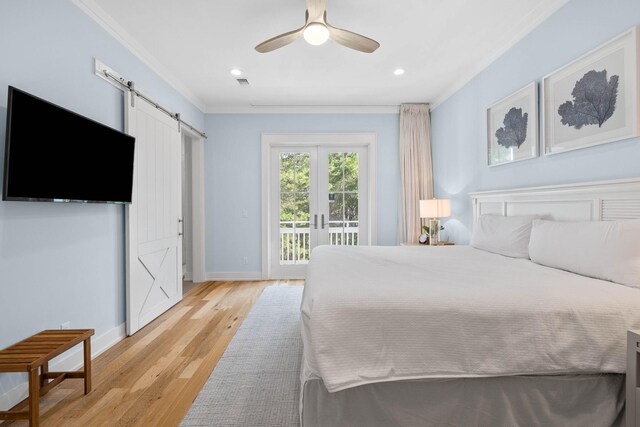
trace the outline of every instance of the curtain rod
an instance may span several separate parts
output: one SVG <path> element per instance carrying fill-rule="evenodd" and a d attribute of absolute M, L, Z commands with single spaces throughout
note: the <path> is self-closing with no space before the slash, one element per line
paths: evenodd
<path fill-rule="evenodd" d="M 102 70 L 104 75 L 124 88 L 150 104 L 159 110 L 172 118 L 195 133 L 206 139 L 208 138 L 206 134 L 180 118 L 180 113 L 174 113 L 159 104 L 135 88 L 135 83 L 132 81 L 126 81 L 123 79 L 110 73 L 107 69 Z"/>

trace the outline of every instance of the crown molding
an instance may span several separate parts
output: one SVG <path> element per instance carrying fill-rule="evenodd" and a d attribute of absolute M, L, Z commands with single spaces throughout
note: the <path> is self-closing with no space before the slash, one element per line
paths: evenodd
<path fill-rule="evenodd" d="M 132 36 L 120 25 L 103 9 L 99 6 L 95 0 L 71 0 L 75 5 L 105 30 L 121 44 L 155 73 L 201 111 L 204 112 L 207 108 L 206 103 L 201 100 L 196 94 L 189 89 L 164 66 Z"/>
<path fill-rule="evenodd" d="M 499 49 L 491 56 L 482 61 L 475 66 L 469 69 L 469 72 L 459 79 L 446 90 L 431 103 L 431 110 L 435 109 L 453 95 L 461 89 L 496 60 L 513 47 L 527 35 L 558 10 L 569 2 L 569 0 L 563 0 L 560 4 L 548 2 L 531 11 L 522 21 L 527 23 L 521 26 L 519 32 L 507 42 L 504 46 Z"/>
<path fill-rule="evenodd" d="M 211 106 L 207 108 L 206 114 L 399 114 L 399 105 L 248 105 L 246 106 L 235 106 L 227 107 L 219 106 L 215 107 Z"/>

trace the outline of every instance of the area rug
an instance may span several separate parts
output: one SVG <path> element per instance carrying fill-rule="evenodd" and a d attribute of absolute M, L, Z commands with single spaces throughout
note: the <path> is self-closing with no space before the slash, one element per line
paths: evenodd
<path fill-rule="evenodd" d="M 183 421 L 181 426 L 252 427 L 299 427 L 298 404 L 300 387 L 299 380 L 302 349 L 299 324 L 299 309 L 303 290 L 302 286 L 282 286 L 274 285 L 265 289 L 234 337 Z"/>

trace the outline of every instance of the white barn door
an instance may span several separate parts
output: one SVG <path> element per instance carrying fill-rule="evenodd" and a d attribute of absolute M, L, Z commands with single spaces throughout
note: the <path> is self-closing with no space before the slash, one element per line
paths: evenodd
<path fill-rule="evenodd" d="M 144 100 L 136 99 L 133 107 L 131 101 L 132 93 L 126 92 L 126 127 L 129 134 L 136 137 L 134 173 L 133 203 L 126 207 L 127 253 L 127 335 L 133 334 L 182 299 L 182 256 L 181 139 L 177 121 L 158 110 Z"/>

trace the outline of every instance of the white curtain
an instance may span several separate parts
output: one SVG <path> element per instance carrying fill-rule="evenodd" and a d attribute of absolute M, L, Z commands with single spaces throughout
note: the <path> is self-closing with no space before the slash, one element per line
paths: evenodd
<path fill-rule="evenodd" d="M 401 194 L 398 231 L 398 243 L 416 243 L 421 232 L 421 221 L 419 211 L 419 200 L 433 198 L 433 190 L 429 104 L 403 104 L 400 108 L 400 135 L 399 139 L 401 184 Z"/>

